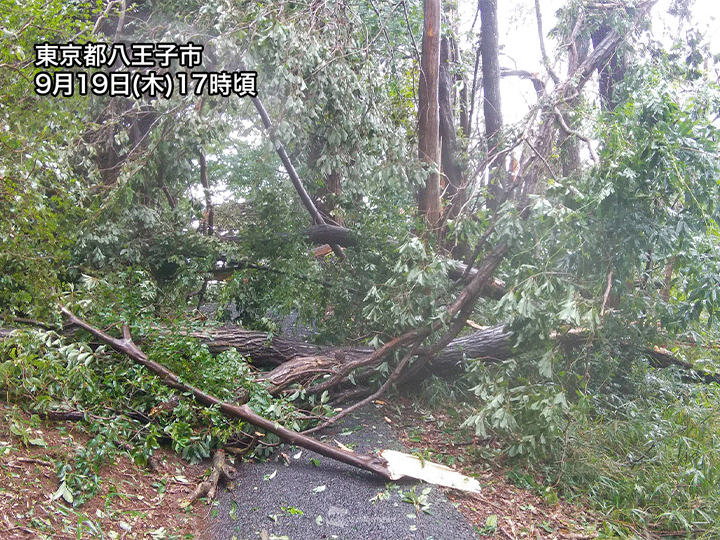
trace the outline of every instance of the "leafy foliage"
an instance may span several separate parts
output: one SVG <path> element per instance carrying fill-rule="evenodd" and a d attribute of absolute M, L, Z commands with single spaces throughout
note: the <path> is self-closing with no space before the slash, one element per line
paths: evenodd
<path fill-rule="evenodd" d="M 570 170 L 565 177 L 541 176 L 539 184 L 490 215 L 482 183 L 489 161 L 480 138 L 462 142 L 469 168 L 477 169 L 465 211 L 447 223 L 447 237 L 434 238 L 417 219 L 415 193 L 425 176 L 415 152 L 415 111 L 420 5 L 359 3 L 272 3 L 175 0 L 130 7 L 122 40 L 202 43 L 205 71 L 252 69 L 258 71 L 258 90 L 274 124 L 268 136 L 247 99 L 177 94 L 167 101 L 103 97 L 41 98 L 32 93 L 34 43 L 100 40 L 116 30 L 107 21 L 91 36 L 98 12 L 94 6 L 51 2 L 3 3 L 0 46 L 0 309 L 6 319 L 23 315 L 57 323 L 57 299 L 102 328 L 128 322 L 148 354 L 194 384 L 227 400 L 247 399 L 258 413 L 298 429 L 307 423 L 295 400 L 324 413 L 328 395 L 271 397 L 246 362 L 233 351 L 214 358 L 206 349 L 182 335 L 195 319 L 204 319 L 212 303 L 221 319 L 233 319 L 247 327 L 277 332 L 277 318 L 291 313 L 316 331 L 316 341 L 382 343 L 413 327 L 440 320 L 461 284 L 448 281 L 447 242 L 506 244 L 513 250 L 499 271 L 508 291 L 497 304 L 479 303 L 472 317 L 484 323 L 506 322 L 513 333 L 515 358 L 492 366 L 474 362 L 457 395 L 475 394 L 465 425 L 482 435 L 502 438 L 504 453 L 546 475 L 546 485 L 570 495 L 584 492 L 618 524 L 713 530 L 717 511 L 717 392 L 647 368 L 637 348 L 680 340 L 712 343 L 717 336 L 720 259 L 718 255 L 718 89 L 705 72 L 712 56 L 696 31 L 666 51 L 652 40 L 632 39 L 647 29 L 635 19 L 635 2 L 611 10 L 586 2 L 567 1 L 554 34 L 562 43 L 589 44 L 591 35 L 604 27 L 628 34 L 620 49 L 627 62 L 624 81 L 614 88 L 612 113 L 595 105 L 589 97 L 568 100 L 568 118 L 598 141 L 599 162 Z M 139 367 L 102 348 L 47 332 L 17 332 L 0 344 L 0 386 L 10 400 L 34 411 L 79 410 L 86 414 L 92 441 L 78 456 L 58 464 L 59 496 L 78 505 L 97 489 L 99 467 L 129 442 L 136 462 L 146 464 L 160 443 L 168 443 L 182 456 L 197 461 L 228 441 L 244 441 L 245 426 L 173 393 Z M 283 143 L 318 208 L 353 231 L 357 244 L 346 249 L 347 260 L 314 258 L 301 232 L 311 224 L 276 157 L 274 140 Z M 550 173 L 567 150 L 559 140 L 544 164 Z M 508 148 L 512 133 L 532 133 L 533 125 L 508 128 Z M 672 10 L 687 18 L 687 2 L 675 2 Z M 459 74 L 472 72 L 472 59 L 457 68 Z M 709 370 L 718 366 L 715 357 L 700 359 Z M 211 209 L 215 216 L 215 236 L 208 235 Z M 169 411 L 157 405 L 179 399 Z M 19 423 L 15 435 L 28 438 Z"/>
<path fill-rule="evenodd" d="M 40 70 L 34 64 L 34 45 L 40 43 L 82 39 L 91 13 L 72 3 L 31 1 L 23 3 L 5 2 L 0 19 L 4 31 L 0 39 L 0 144 L 3 149 L 0 159 L 0 290 L 0 311 L 49 317 L 47 298 L 50 290 L 68 280 L 69 250 L 73 241 L 76 224 L 84 217 L 87 182 L 72 169 L 75 142 L 83 129 L 85 99 L 80 96 L 59 101 L 38 96 L 33 93 L 33 79 Z"/>
<path fill-rule="evenodd" d="M 718 334 L 714 298 L 717 265 L 718 135 L 714 117 L 717 106 L 717 88 L 692 78 L 674 79 L 669 73 L 685 72 L 665 56 L 657 56 L 635 68 L 634 75 L 625 78 L 625 100 L 615 111 L 600 118 L 596 128 L 604 134 L 600 164 L 572 178 L 549 179 L 542 193 L 532 197 L 527 224 L 516 236 L 517 252 L 507 273 L 508 294 L 496 305 L 501 320 L 510 320 L 516 345 L 525 352 L 499 365 L 472 364 L 472 382 L 481 406 L 464 422 L 479 434 L 501 436 L 507 445 L 503 451 L 510 456 L 529 458 L 533 468 L 546 476 L 545 486 L 561 487 L 569 494 L 582 494 L 620 526 L 609 525 L 608 533 L 631 537 L 636 527 L 680 530 L 713 536 L 719 508 L 711 471 L 716 455 L 716 432 L 705 413 L 717 405 L 714 389 L 699 389 L 673 372 L 657 373 L 647 368 L 637 345 L 671 340 L 680 335 L 698 341 Z M 572 329 L 580 330 L 584 347 L 556 345 L 574 341 Z M 717 359 L 705 357 L 704 364 L 716 371 Z"/>
<path fill-rule="evenodd" d="M 228 419 L 216 409 L 196 404 L 187 396 L 177 396 L 144 368 L 101 347 L 92 349 L 86 344 L 75 342 L 67 343 L 53 332 L 15 332 L 0 344 L 0 387 L 6 398 L 36 412 L 59 411 L 81 411 L 87 419 L 86 429 L 93 438 L 78 454 L 59 464 L 58 477 L 72 496 L 71 503 L 78 505 L 96 493 L 100 485 L 99 468 L 129 444 L 131 455 L 139 465 L 146 465 L 161 443 L 169 444 L 183 457 L 192 462 L 207 458 L 212 450 L 230 441 L 247 445 L 249 428 L 239 421 Z M 270 419 L 299 430 L 306 424 L 305 417 L 288 400 L 271 397 L 263 385 L 255 381 L 255 377 L 246 360 L 232 350 L 216 358 L 188 338 L 155 335 L 147 352 L 154 359 L 167 365 L 183 379 L 227 401 L 246 400 L 255 411 Z M 264 456 L 277 438 L 269 433 L 255 452 Z M 173 407 L 163 408 L 162 403 L 178 401 Z M 324 410 L 320 404 L 315 414 Z"/>

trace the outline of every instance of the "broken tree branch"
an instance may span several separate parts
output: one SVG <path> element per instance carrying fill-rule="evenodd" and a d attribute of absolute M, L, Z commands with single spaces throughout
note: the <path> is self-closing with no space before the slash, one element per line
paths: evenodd
<path fill-rule="evenodd" d="M 210 500 L 214 499 L 219 481 L 222 479 L 226 481 L 232 481 L 237 471 L 227 463 L 225 453 L 222 449 L 218 449 L 213 456 L 211 473 L 207 480 L 198 485 L 187 501 L 187 504 L 191 504 L 201 497 L 207 496 Z"/>
<path fill-rule="evenodd" d="M 388 479 L 396 479 L 389 470 L 387 461 L 377 456 L 359 454 L 329 445 L 286 428 L 257 414 L 247 405 L 236 405 L 222 401 L 218 398 L 182 381 L 177 375 L 161 364 L 149 359 L 132 340 L 128 326 L 123 325 L 123 339 L 119 340 L 94 327 L 76 316 L 62 305 L 61 310 L 70 323 L 85 330 L 120 353 L 126 355 L 136 362 L 144 366 L 160 378 L 161 382 L 167 386 L 191 394 L 198 402 L 208 406 L 216 406 L 226 415 L 243 420 L 276 435 L 287 442 L 297 445 L 327 457 L 380 475 Z"/>
<path fill-rule="evenodd" d="M 271 120 L 261 101 L 258 97 L 251 97 L 252 101 L 262 120 L 263 124 L 275 146 L 277 152 L 294 186 L 304 205 L 310 214 L 314 221 L 315 225 L 326 225 L 325 221 L 310 197 L 300 179 L 283 145 L 273 133 Z M 340 260 L 344 260 L 345 256 L 341 247 L 337 244 L 331 244 L 333 251 Z M 241 65 L 241 69 L 245 71 L 245 67 Z"/>
<path fill-rule="evenodd" d="M 375 364 L 391 352 L 403 345 L 411 345 L 411 348 L 378 391 L 350 408 L 344 410 L 324 423 L 321 427 L 326 427 L 383 394 L 402 376 L 411 360 L 419 351 L 422 343 L 427 337 L 441 329 L 443 325 L 442 321 L 435 321 L 434 323 L 413 329 L 379 348 L 367 358 L 346 364 L 335 376 L 331 376 L 328 381 L 310 388 L 309 392 L 318 392 L 336 385 L 355 369 Z M 432 355 L 444 348 L 460 333 L 478 300 L 481 293 L 504 258 L 509 249 L 506 243 L 499 243 L 483 259 L 474 277 L 457 296 L 447 309 L 447 320 L 453 321 L 449 329 L 433 344 L 429 346 L 420 364 L 424 365 Z"/>

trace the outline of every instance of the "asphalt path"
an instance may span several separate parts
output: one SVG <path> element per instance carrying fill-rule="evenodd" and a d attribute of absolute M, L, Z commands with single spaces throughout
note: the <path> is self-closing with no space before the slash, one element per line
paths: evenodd
<path fill-rule="evenodd" d="M 461 514 L 445 497 L 439 487 L 409 479 L 389 482 L 373 474 L 296 447 L 285 445 L 268 461 L 259 463 L 245 462 L 237 464 L 238 478 L 225 490 L 221 491 L 210 517 L 210 537 L 219 540 L 475 540 L 479 538 Z M 328 429 L 321 438 L 333 445 L 336 440 L 358 452 L 371 452 L 383 449 L 406 450 L 396 438 L 379 410 L 372 405 L 345 419 L 339 426 Z"/>

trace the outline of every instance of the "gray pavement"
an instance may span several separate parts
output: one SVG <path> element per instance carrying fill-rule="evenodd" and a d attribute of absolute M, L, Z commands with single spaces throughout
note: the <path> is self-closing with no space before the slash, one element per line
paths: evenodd
<path fill-rule="evenodd" d="M 238 479 L 218 495 L 218 505 L 212 513 L 210 536 L 218 540 L 437 540 L 478 540 L 473 528 L 444 496 L 439 487 L 412 480 L 389 482 L 377 476 L 303 449 L 285 445 L 266 463 L 237 463 Z M 386 448 L 405 451 L 376 407 L 371 405 L 341 422 L 340 426 L 329 429 L 322 438 L 332 444 L 334 439 L 358 452 L 369 452 Z"/>

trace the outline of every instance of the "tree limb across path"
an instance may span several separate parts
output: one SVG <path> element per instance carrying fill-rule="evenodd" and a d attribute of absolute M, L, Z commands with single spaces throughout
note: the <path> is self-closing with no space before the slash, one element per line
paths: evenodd
<path fill-rule="evenodd" d="M 233 348 L 252 361 L 255 366 L 272 370 L 265 378 L 273 384 L 282 387 L 314 376 L 336 372 L 340 365 L 370 355 L 373 350 L 366 347 L 324 347 L 240 328 L 226 326 L 188 334 L 206 345 L 211 353 L 216 354 Z M 416 373 L 410 373 L 413 381 L 428 375 L 447 377 L 456 376 L 466 370 L 468 360 L 489 363 L 497 363 L 513 357 L 512 334 L 504 325 L 495 325 L 455 338 L 443 349 L 432 355 L 423 369 Z M 677 367 L 696 376 L 705 383 L 720 383 L 720 374 L 709 372 L 679 358 L 666 348 L 637 346 L 637 352 L 649 359 L 650 366 L 657 368 Z M 554 335 L 553 339 L 566 346 L 577 347 L 589 344 L 593 337 L 583 330 Z"/>
<path fill-rule="evenodd" d="M 335 460 L 375 473 L 389 480 L 395 480 L 405 477 L 417 478 L 436 484 L 469 491 L 479 491 L 479 481 L 465 476 L 445 466 L 422 461 L 413 456 L 393 451 L 385 450 L 378 456 L 367 454 L 359 454 L 349 450 L 328 445 L 318 440 L 286 428 L 255 413 L 247 404 L 237 405 L 223 401 L 218 398 L 182 381 L 177 375 L 161 364 L 149 359 L 133 341 L 127 325 L 123 325 L 123 339 L 117 339 L 77 317 L 65 307 L 61 306 L 62 313 L 71 325 L 85 330 L 120 353 L 125 355 L 145 367 L 158 376 L 164 385 L 192 395 L 195 400 L 206 406 L 216 406 L 224 414 L 247 422 L 276 435 L 286 442 L 299 446 Z M 213 491 L 221 472 L 230 478 L 233 472 L 222 463 L 223 454 L 217 454 L 213 476 L 209 485 L 201 486 L 195 495 L 200 496 L 202 490 Z"/>
<path fill-rule="evenodd" d="M 198 402 L 207 406 L 217 406 L 225 415 L 243 420 L 276 435 L 285 441 L 302 447 L 322 455 L 380 475 L 388 479 L 393 479 L 386 460 L 376 456 L 359 454 L 325 444 L 317 440 L 286 428 L 257 414 L 248 405 L 237 405 L 222 401 L 218 398 L 184 382 L 174 373 L 161 364 L 152 360 L 133 342 L 127 325 L 123 325 L 123 339 L 117 339 L 77 317 L 63 306 L 62 311 L 69 323 L 85 330 L 104 343 L 142 365 L 158 376 L 163 384 L 171 388 L 190 393 Z"/>

